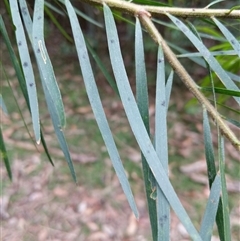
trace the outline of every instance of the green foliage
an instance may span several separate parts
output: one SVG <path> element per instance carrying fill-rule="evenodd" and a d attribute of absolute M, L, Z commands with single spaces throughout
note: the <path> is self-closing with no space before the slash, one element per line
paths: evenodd
<path fill-rule="evenodd" d="M 235 31 L 222 21 L 218 20 L 218 16 L 228 18 L 240 16 L 237 6 L 231 6 L 227 14 L 222 10 L 216 10 L 215 15 L 208 9 L 222 2 L 218 0 L 210 2 L 205 9 L 194 10 L 190 9 L 191 13 L 199 12 L 191 17 L 204 19 L 204 24 L 195 23 L 192 19 L 179 19 L 186 14 L 184 9 L 178 11 L 173 7 L 166 10 L 163 6 L 172 6 L 175 2 L 160 3 L 156 1 L 145 0 L 127 1 L 110 1 L 87 0 L 103 12 L 105 30 L 111 65 L 114 77 L 103 62 L 91 42 L 86 40 L 77 16 L 100 28 L 104 25 L 73 6 L 69 0 L 60 0 L 50 4 L 42 0 L 35 0 L 33 15 L 29 13 L 28 6 L 25 0 L 5 2 L 5 8 L 11 12 L 10 18 L 13 22 L 19 59 L 14 50 L 14 40 L 9 35 L 5 27 L 6 21 L 0 18 L 0 30 L 21 88 L 21 90 L 32 118 L 32 125 L 36 143 L 42 143 L 49 160 L 52 164 L 51 155 L 41 127 L 40 116 L 38 106 L 38 92 L 31 53 L 33 49 L 40 77 L 45 99 L 48 109 L 60 147 L 63 152 L 73 178 L 77 182 L 76 176 L 72 160 L 64 133 L 64 128 L 66 124 L 64 105 L 61 95 L 61 89 L 56 79 L 51 60 L 45 45 L 44 26 L 44 11 L 65 38 L 75 45 L 80 67 L 88 98 L 102 137 L 105 143 L 111 161 L 133 213 L 138 219 L 138 210 L 111 130 L 100 97 L 88 51 L 110 85 L 120 99 L 122 103 L 133 134 L 139 146 L 142 156 L 142 166 L 150 219 L 153 240 L 169 240 L 171 219 L 170 214 L 170 208 L 172 208 L 193 240 L 211 240 L 215 219 L 218 226 L 220 240 L 225 241 L 231 240 L 231 233 L 225 173 L 225 157 L 224 140 L 225 136 L 239 150 L 240 142 L 223 120 L 225 119 L 239 126 L 239 112 L 225 103 L 226 108 L 236 115 L 234 119 L 218 112 L 217 106 L 218 102 L 217 95 L 230 97 L 238 107 L 240 102 L 239 79 L 237 66 L 239 62 L 240 44 Z M 169 102 L 172 88 L 174 73 L 178 75 L 190 92 L 194 94 L 203 110 L 203 132 L 210 193 L 202 220 L 199 232 L 184 208 L 171 183 L 168 176 L 169 161 L 167 116 Z M 120 45 L 121 37 L 117 30 L 116 19 L 124 19 L 126 24 L 133 24 L 132 20 L 121 14 L 126 11 L 136 18 L 135 29 L 135 54 L 136 96 L 135 96 L 128 77 L 124 60 L 125 53 Z M 154 53 L 157 60 L 155 64 L 156 80 L 154 141 L 151 140 L 150 130 L 147 64 L 145 58 L 144 43 L 144 36 L 142 30 L 150 35 L 158 53 Z M 155 12 L 154 22 L 161 25 L 171 32 L 172 36 L 179 36 L 189 44 L 183 47 L 178 41 L 173 41 L 167 44 L 153 23 L 151 16 Z M 181 63 L 182 58 L 204 68 L 205 80 L 201 86 L 194 80 L 198 77 L 194 74 L 195 66 L 188 75 L 188 66 Z M 9 178 L 12 178 L 11 167 L 4 141 L 3 135 L 4 129 L 0 126 L 0 150 Z M 208 117 L 208 112 L 217 123 L 218 143 L 218 158 L 214 153 L 214 149 Z M 60 25 L 56 17 L 57 14 L 69 17 L 72 35 Z M 0 92 L 0 106 L 7 114 L 6 104 Z M 203 39 L 211 40 L 214 44 L 210 49 Z M 207 99 L 206 92 L 211 92 L 213 105 Z M 169 77 L 165 79 L 166 69 L 171 70 Z M 224 62 L 225 57 L 232 59 L 231 64 Z M 195 48 L 197 52 L 188 50 L 190 45 Z M 179 55 L 174 54 L 169 47 L 170 45 Z M 164 21 L 157 19 L 161 15 L 165 16 Z M 215 165 L 215 159 L 219 159 L 219 164 Z"/>

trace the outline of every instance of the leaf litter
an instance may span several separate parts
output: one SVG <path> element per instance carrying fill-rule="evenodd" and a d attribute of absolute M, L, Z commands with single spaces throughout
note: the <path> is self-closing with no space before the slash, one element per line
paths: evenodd
<path fill-rule="evenodd" d="M 46 128 L 46 139 L 51 147 L 50 149 L 55 159 L 55 168 L 44 162 L 43 151 L 40 146 L 38 155 L 34 147 L 27 138 L 18 133 L 23 133 L 19 115 L 12 113 L 15 117 L 14 123 L 7 117 L 3 118 L 4 129 L 3 133 L 7 144 L 13 158 L 12 166 L 14 181 L 4 183 L 1 201 L 1 216 L 3 227 L 2 236 L 4 240 L 12 241 L 19 240 L 62 240 L 75 241 L 87 240 L 92 241 L 97 240 L 142 241 L 150 239 L 150 229 L 141 177 L 134 176 L 130 172 L 128 177 L 134 181 L 134 193 L 140 214 L 139 222 L 134 219 L 118 181 L 110 165 L 106 165 L 103 189 L 83 182 L 77 186 L 72 182 L 66 165 L 63 161 L 63 156 L 58 149 L 52 134 L 53 128 Z M 208 195 L 206 183 L 207 179 L 206 172 L 202 167 L 203 150 L 200 150 L 193 162 L 187 164 L 179 163 L 178 158 L 191 159 L 196 154 L 193 150 L 200 147 L 202 143 L 201 127 L 197 126 L 197 115 L 190 119 L 183 113 L 182 96 L 173 95 L 180 101 L 170 102 L 169 122 L 170 168 L 170 178 L 174 179 L 175 174 L 172 170 L 177 164 L 178 170 L 195 182 L 201 184 L 203 191 L 199 197 L 199 190 L 181 190 L 180 196 L 185 206 L 194 213 L 189 202 L 189 198 L 204 201 Z M 129 129 L 121 103 L 108 91 L 107 98 L 103 98 L 103 103 L 114 133 L 128 133 Z M 71 153 L 76 168 L 88 170 L 89 166 L 99 162 L 101 157 L 92 151 L 91 144 L 85 144 L 82 150 L 77 145 Z M 79 116 L 79 120 L 87 122 L 94 120 L 87 101 L 72 100 L 65 92 L 64 101 L 67 105 L 66 110 L 70 117 Z M 136 165 L 141 166 L 137 148 L 133 140 L 128 144 L 120 137 L 116 142 L 122 150 L 123 160 L 129 159 Z M 172 217 L 171 240 L 189 240 L 183 227 L 173 213 Z M 70 140 L 74 135 L 82 135 L 84 142 L 89 141 L 88 130 L 80 127 L 81 123 L 68 123 L 66 134 Z M 240 229 L 234 221 L 239 218 L 239 202 L 232 210 L 233 224 Z M 154 101 L 150 100 L 150 117 L 154 120 Z M 1 164 L 2 180 L 7 180 L 7 173 Z M 24 150 L 24 154 L 18 150 L 13 151 L 13 147 Z M 73 76 L 73 80 L 80 81 L 79 76 Z M 65 80 L 63 74 L 60 79 L 62 85 Z M 240 184 L 229 178 L 229 183 Z M 75 83 L 73 84 L 68 91 L 73 91 Z M 189 167 L 192 171 L 185 171 Z M 227 149 L 232 150 L 228 145 Z M 100 148 L 103 153 L 104 148 Z M 171 156 L 177 160 L 172 160 Z M 127 166 L 127 161 L 123 164 Z M 141 186 L 136 188 L 135 185 Z"/>

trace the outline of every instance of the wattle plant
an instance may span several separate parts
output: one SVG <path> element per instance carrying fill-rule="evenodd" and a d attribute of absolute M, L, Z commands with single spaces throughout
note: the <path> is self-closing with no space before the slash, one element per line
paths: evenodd
<path fill-rule="evenodd" d="M 69 0 L 54 1 L 57 5 L 49 9 L 49 3 L 44 6 L 45 0 L 35 0 L 33 14 L 29 14 L 29 8 L 25 0 L 4 0 L 5 4 L 15 28 L 16 41 L 19 57 L 15 54 L 13 47 L 14 41 L 9 37 L 5 26 L 6 22 L 0 16 L 0 30 L 14 68 L 24 97 L 32 118 L 34 137 L 37 144 L 42 144 L 50 162 L 53 163 L 41 126 L 41 117 L 39 113 L 36 83 L 32 63 L 29 52 L 33 50 L 40 76 L 45 98 L 56 135 L 69 167 L 73 180 L 78 182 L 64 134 L 65 120 L 64 104 L 62 100 L 61 93 L 44 40 L 44 11 L 55 9 L 54 16 L 57 6 L 63 8 L 71 24 L 73 40 L 86 90 L 95 118 L 113 165 L 129 204 L 134 214 L 138 218 L 137 206 L 107 119 L 104 110 L 88 54 L 92 54 L 95 61 L 121 100 L 133 134 L 136 139 L 142 154 L 142 165 L 153 240 L 170 240 L 170 227 L 171 221 L 170 208 L 174 211 L 186 229 L 192 240 L 211 240 L 214 223 L 217 223 L 220 240 L 231 241 L 231 233 L 225 175 L 225 153 L 224 140 L 229 141 L 239 152 L 240 148 L 240 142 L 228 125 L 229 122 L 239 127 L 240 123 L 238 119 L 231 119 L 218 112 L 216 93 L 232 98 L 239 106 L 240 98 L 238 70 L 232 72 L 225 70 L 223 64 L 218 60 L 218 56 L 232 56 L 239 65 L 240 49 L 239 39 L 229 29 L 221 19 L 231 19 L 239 24 L 240 13 L 239 6 L 233 6 L 229 9 L 211 9 L 221 1 L 214 1 L 204 8 L 178 8 L 161 4 L 156 1 L 142 0 L 134 1 L 112 0 L 84 0 L 93 8 L 101 9 L 103 14 L 108 48 L 114 79 L 110 74 L 90 45 L 85 39 L 75 9 Z M 196 229 L 178 197 L 168 177 L 168 142 L 167 119 L 168 107 L 173 81 L 175 74 L 179 77 L 201 106 L 203 114 L 203 127 L 204 143 L 208 173 L 210 193 L 199 230 Z M 119 37 L 113 13 L 119 17 L 121 13 L 126 13 L 135 18 L 135 57 L 136 95 L 134 95 L 127 75 L 120 45 Z M 157 47 L 156 80 L 155 115 L 154 142 L 150 137 L 147 72 L 145 62 L 144 40 L 142 31 L 147 32 Z M 169 43 L 163 38 L 156 25 L 160 24 L 159 16 L 165 16 L 163 24 L 183 33 L 197 51 L 192 53 L 178 47 L 177 41 Z M 222 41 L 228 43 L 229 49 L 217 50 L 210 50 L 201 39 L 205 37 L 210 38 L 214 36 L 209 33 L 204 35 L 192 21 L 197 18 L 204 19 L 205 25 L 217 27 Z M 208 86 L 200 86 L 188 72 L 185 66 L 180 62 L 180 58 L 188 58 L 207 70 Z M 0 131 L 0 149 L 10 180 L 12 177 L 11 168 L 5 146 L 1 126 Z M 209 114 L 215 123 L 218 131 L 218 156 L 215 157 L 209 121 Z M 0 106 L 6 113 L 6 105 L 0 95 Z M 171 67 L 170 75 L 166 76 L 166 66 Z M 59 29 L 65 37 L 69 37 L 63 28 Z M 212 93 L 212 103 L 208 99 L 207 92 Z M 217 157 L 219 161 L 218 165 L 214 164 Z M 233 110 L 239 118 L 239 111 Z"/>

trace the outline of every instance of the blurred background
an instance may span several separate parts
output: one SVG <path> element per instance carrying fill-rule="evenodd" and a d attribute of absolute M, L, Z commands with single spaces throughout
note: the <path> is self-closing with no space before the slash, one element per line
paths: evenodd
<path fill-rule="evenodd" d="M 13 182 L 9 181 L 3 164 L 1 161 L 1 192 L 0 213 L 2 229 L 1 233 L 3 240 L 10 241 L 21 240 L 28 241 L 63 240 L 68 241 L 121 240 L 136 241 L 151 240 L 151 234 L 147 211 L 141 166 L 141 154 L 128 124 L 120 99 L 108 83 L 93 58 L 91 57 L 92 64 L 104 107 L 139 208 L 140 219 L 136 220 L 131 212 L 113 169 L 86 95 L 68 18 L 62 4 L 57 1 L 46 1 L 45 14 L 45 38 L 47 47 L 62 94 L 67 120 L 67 125 L 64 132 L 68 141 L 78 180 L 77 185 L 73 182 L 68 168 L 57 142 L 44 99 L 38 72 L 32 51 L 32 59 L 36 76 L 41 120 L 46 141 L 53 157 L 55 168 L 49 163 L 41 145 L 36 147 L 26 131 L 22 116 L 31 132 L 31 120 L 4 42 L 1 37 L 1 79 L 0 90 L 8 110 L 8 115 L 1 112 L 1 122 L 13 173 Z M 190 216 L 194 220 L 198 229 L 202 218 L 209 192 L 202 133 L 202 109 L 179 79 L 175 75 L 168 116 L 169 150 L 169 175 L 172 183 Z M 79 21 L 86 38 L 109 72 L 112 73 L 109 58 L 101 9 L 76 0 L 71 2 L 79 11 Z M 230 204 L 233 240 L 238 240 L 240 233 L 240 211 L 239 154 L 226 140 L 226 167 Z M 135 89 L 134 41 L 134 18 L 114 11 L 125 64 L 133 90 Z M 156 64 L 157 47 L 145 32 L 144 34 L 146 61 L 149 86 L 149 107 L 152 136 L 154 133 L 154 123 Z M 165 17 L 160 16 L 155 23 L 161 33 L 178 55 L 182 50 L 195 53 L 195 48 L 180 32 L 173 28 Z M 213 50 L 227 50 L 231 47 L 221 40 L 221 35 L 215 26 L 201 19 L 188 19 L 202 34 L 202 41 Z M 181 58 L 181 62 L 186 66 L 190 74 L 199 85 L 210 85 L 206 69 L 186 58 Z M 173 212 L 171 240 L 190 240 L 184 228 Z M 6 1 L 0 6 L 0 10 L 16 54 L 17 50 L 13 26 L 9 17 Z M 160 5 L 201 8 L 209 4 L 209 0 L 199 1 L 159 1 Z M 217 58 L 225 69 L 239 75 L 240 61 L 233 56 Z M 239 37 L 239 20 L 223 21 L 235 36 Z M 235 102 L 218 94 L 218 101 L 227 106 L 237 109 Z M 215 4 L 213 8 L 230 8 L 237 3 L 229 0 Z M 220 108 L 221 113 L 236 119 L 236 114 L 224 108 Z M 217 131 L 212 124 L 214 145 L 217 145 Z M 29 9 L 31 13 L 35 2 L 28 0 Z M 235 133 L 239 133 L 239 129 L 231 125 Z M 170 68 L 166 67 L 166 74 L 170 74 Z M 141 3 L 141 0 L 131 2 Z"/>

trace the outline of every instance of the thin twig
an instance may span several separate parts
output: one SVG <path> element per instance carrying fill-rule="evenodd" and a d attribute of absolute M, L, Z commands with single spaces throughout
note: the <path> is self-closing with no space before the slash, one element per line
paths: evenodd
<path fill-rule="evenodd" d="M 177 74 L 187 87 L 194 95 L 203 106 L 209 113 L 219 126 L 220 129 L 223 135 L 228 138 L 231 143 L 235 146 L 237 150 L 240 150 L 240 142 L 230 128 L 225 123 L 217 111 L 201 92 L 199 90 L 193 79 L 191 77 L 179 61 L 176 56 L 169 47 L 155 26 L 151 20 L 148 12 L 141 11 L 137 15 L 144 26 L 153 39 L 156 43 L 162 46 L 165 55 L 169 63 Z"/>
<path fill-rule="evenodd" d="M 106 4 L 111 8 L 120 10 L 122 12 L 129 13 L 130 15 L 134 15 L 141 10 L 142 11 L 146 11 L 153 15 L 165 15 L 165 13 L 168 13 L 172 15 L 186 18 L 187 17 L 203 17 L 208 18 L 213 17 L 233 19 L 235 18 L 236 19 L 240 18 L 240 10 L 220 9 L 197 8 L 182 8 L 172 7 L 156 6 L 152 6 L 135 4 L 129 1 L 117 0 L 80 0 L 90 4 L 102 6 L 104 2 Z"/>

